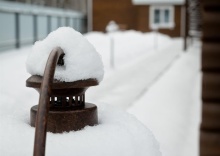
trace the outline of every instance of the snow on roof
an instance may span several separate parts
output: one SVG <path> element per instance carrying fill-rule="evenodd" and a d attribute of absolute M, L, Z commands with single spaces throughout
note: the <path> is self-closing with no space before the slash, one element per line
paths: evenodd
<path fill-rule="evenodd" d="M 142 5 L 157 4 L 184 4 L 185 0 L 132 0 L 132 3 L 135 5 Z"/>
<path fill-rule="evenodd" d="M 103 78 L 104 73 L 103 64 L 100 56 L 96 50 L 86 38 L 80 33 L 69 27 L 61 27 L 56 30 L 50 33 L 44 40 L 35 42 L 31 52 L 28 57 L 26 64 L 27 71 L 32 75 L 38 75 L 43 76 L 47 60 L 51 51 L 56 47 L 61 47 L 65 53 L 64 60 L 64 66 L 57 66 L 55 73 L 54 78 L 61 81 L 70 82 L 92 78 L 96 79 L 100 82 Z"/>

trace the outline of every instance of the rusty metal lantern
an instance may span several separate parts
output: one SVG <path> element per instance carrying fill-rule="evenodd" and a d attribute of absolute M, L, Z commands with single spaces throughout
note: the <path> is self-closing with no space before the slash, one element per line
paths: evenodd
<path fill-rule="evenodd" d="M 90 86 L 94 86 L 98 85 L 98 81 L 95 79 L 80 80 L 73 82 L 63 82 L 53 79 L 56 66 L 59 65 L 64 65 L 63 59 L 64 55 L 63 50 L 58 47 L 53 49 L 49 56 L 43 77 L 35 75 L 32 76 L 26 80 L 26 86 L 31 87 L 35 89 L 40 93 L 40 97 L 39 104 L 32 107 L 30 114 L 30 120 L 31 126 L 36 127 L 35 136 L 35 144 L 34 155 L 45 155 L 45 149 L 46 131 L 57 133 L 68 132 L 74 130 L 79 130 L 83 128 L 88 125 L 91 126 L 98 124 L 98 120 L 97 109 L 96 105 L 89 103 L 85 103 L 85 92 Z"/>

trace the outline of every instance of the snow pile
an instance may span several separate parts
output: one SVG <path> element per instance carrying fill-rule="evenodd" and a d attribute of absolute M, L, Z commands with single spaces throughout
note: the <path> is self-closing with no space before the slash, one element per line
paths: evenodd
<path fill-rule="evenodd" d="M 201 54 L 198 47 L 192 47 L 187 53 L 183 53 L 179 58 L 163 76 L 132 106 L 127 111 L 131 113 L 136 116 L 139 120 L 150 128 L 154 132 L 156 139 L 160 142 L 161 150 L 164 156 L 198 156 L 199 135 L 201 95 L 200 96 L 201 86 L 200 59 Z"/>
<path fill-rule="evenodd" d="M 86 127 L 83 131 L 72 132 L 60 135 L 60 134 L 48 134 L 47 155 L 63 155 L 63 151 L 65 150 L 65 155 L 69 155 L 86 156 L 88 155 L 97 156 L 157 156 L 161 155 L 158 144 L 151 132 L 145 127 L 137 120 L 131 115 L 123 111 L 116 110 L 116 109 L 109 106 L 103 105 L 98 106 L 99 110 L 99 125 L 92 127 Z"/>
<path fill-rule="evenodd" d="M 161 156 L 158 144 L 153 135 L 148 129 L 135 118 L 131 115 L 123 111 L 114 109 L 111 106 L 101 105 L 98 108 L 99 121 L 99 125 L 91 127 L 89 126 L 80 131 L 73 131 L 68 133 L 58 134 L 48 133 L 47 138 L 46 155 L 57 156 L 68 156 L 72 155 L 81 156 L 86 156 L 90 155 L 95 156 Z M 19 106 L 15 101 L 12 105 L 0 105 L 1 114 L 0 123 L 1 123 L 0 136 L 1 140 L 0 145 L 0 155 L 4 155 L 11 156 L 18 155 L 27 156 L 32 155 L 33 150 L 34 134 L 34 128 L 30 126 L 28 122 L 29 118 L 29 114 L 25 111 L 29 109 L 27 104 L 25 109 L 24 106 L 25 106 L 22 102 Z M 11 113 L 12 109 L 11 108 L 12 106 L 15 110 Z M 13 150 L 9 149 L 13 146 Z M 2 98 L 0 101 L 2 102 Z"/>
<path fill-rule="evenodd" d="M 64 66 L 61 67 L 57 66 L 54 78 L 62 81 L 69 82 L 79 80 L 92 78 L 96 79 L 100 82 L 103 78 L 104 72 L 103 68 L 103 64 L 100 56 L 95 49 L 80 33 L 69 27 L 61 27 L 54 31 L 49 34 L 44 40 L 35 42 L 31 52 L 26 62 L 26 67 L 28 72 L 32 75 L 43 75 L 47 60 L 49 55 L 53 48 L 57 47 L 61 47 L 65 53 L 64 60 Z"/>
<path fill-rule="evenodd" d="M 112 32 L 120 30 L 119 29 L 119 28 L 118 24 L 114 21 L 110 21 L 106 27 L 106 32 Z"/>

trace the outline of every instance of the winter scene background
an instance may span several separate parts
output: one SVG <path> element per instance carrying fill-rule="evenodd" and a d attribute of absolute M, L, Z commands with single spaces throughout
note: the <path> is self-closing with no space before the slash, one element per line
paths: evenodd
<path fill-rule="evenodd" d="M 79 53 L 79 58 L 88 62 L 89 68 L 84 68 L 82 64 L 76 64 L 76 71 L 69 69 L 68 73 L 57 71 L 57 78 L 63 80 L 70 80 L 86 79 L 89 77 L 96 78 L 100 83 L 99 85 L 88 89 L 86 93 L 86 101 L 96 104 L 98 108 L 99 124 L 93 127 L 87 126 L 82 130 L 59 134 L 47 133 L 46 155 L 51 155 L 58 156 L 63 155 L 70 156 L 68 155 L 84 156 L 88 155 L 97 156 L 145 156 L 195 156 L 199 155 L 199 130 L 201 119 L 201 47 L 201 43 L 199 39 L 195 38 L 190 41 L 187 50 L 183 50 L 184 44 L 183 36 L 175 37 L 160 32 L 156 29 L 149 32 L 142 32 L 138 30 L 130 29 L 121 29 L 119 25 L 113 21 L 109 21 L 105 31 L 91 31 L 83 32 L 82 27 L 78 21 L 73 27 L 63 21 L 62 30 L 57 27 L 53 27 L 53 21 L 51 24 L 51 38 L 41 44 L 27 43 L 21 39 L 28 35 L 29 29 L 21 25 L 20 40 L 19 48 L 14 40 L 14 46 L 5 47 L 3 45 L 4 36 L 11 33 L 3 30 L 10 30 L 10 25 L 7 29 L 7 24 L 0 26 L 0 31 L 2 35 L 0 47 L 0 69 L 1 73 L 0 80 L 0 155 L 5 156 L 11 156 L 15 155 L 28 156 L 33 153 L 34 135 L 35 129 L 29 125 L 30 108 L 38 103 L 39 95 L 36 91 L 25 86 L 26 80 L 32 73 L 34 74 L 43 72 L 44 67 L 38 60 L 46 60 L 49 47 L 58 46 L 63 46 L 67 53 Z M 28 7 L 21 3 L 13 3 L 17 8 L 17 12 L 19 9 L 27 10 Z M 47 37 L 46 32 L 38 35 L 38 40 L 43 41 Z M 1 2 L 2 6 L 0 10 L 6 10 L 7 6 L 12 6 L 7 2 Z M 10 20 L 10 15 L 5 15 L 0 13 L 0 19 Z M 67 16 L 80 16 L 80 14 L 68 12 Z M 28 19 L 26 15 L 19 19 L 28 23 Z M 93 57 L 85 57 L 94 49 Z M 57 12 L 61 14 L 60 10 L 48 10 L 48 12 Z M 76 73 L 81 71 L 85 71 L 84 76 Z M 38 33 L 43 30 L 43 26 L 38 28 Z M 82 36 L 75 35 L 78 31 L 82 33 Z M 38 23 L 41 19 L 42 25 L 44 19 L 39 18 Z M 38 8 L 44 11 L 44 7 Z M 60 42 L 59 38 L 64 38 Z M 72 33 L 73 29 L 77 31 Z"/>

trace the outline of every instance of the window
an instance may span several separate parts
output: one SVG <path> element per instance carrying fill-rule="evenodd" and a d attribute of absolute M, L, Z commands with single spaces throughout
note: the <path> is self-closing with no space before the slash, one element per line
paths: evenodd
<path fill-rule="evenodd" d="M 166 28 L 173 28 L 174 26 L 174 10 L 173 6 L 150 6 L 150 19 L 149 17 L 150 21 L 150 27 L 151 29 Z"/>

